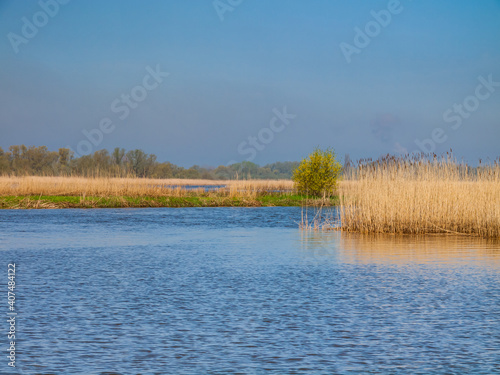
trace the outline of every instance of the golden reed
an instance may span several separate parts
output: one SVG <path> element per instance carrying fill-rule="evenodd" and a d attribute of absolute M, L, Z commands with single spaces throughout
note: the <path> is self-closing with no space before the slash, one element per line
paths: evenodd
<path fill-rule="evenodd" d="M 399 157 L 386 157 L 373 162 L 369 160 L 360 162 L 355 166 L 348 167 L 344 172 L 344 178 L 339 188 L 341 205 L 340 210 L 341 230 L 366 233 L 420 234 L 435 233 L 449 233 L 487 237 L 500 237 L 500 159 L 486 166 L 473 167 L 456 161 L 448 153 L 440 157 L 424 155 Z"/>
<path fill-rule="evenodd" d="M 120 196 L 141 197 L 186 196 L 196 194 L 208 194 L 228 196 L 237 196 L 250 197 L 260 193 L 273 192 L 291 192 L 293 188 L 293 182 L 288 180 L 246 180 L 230 181 L 174 179 L 115 178 L 98 177 L 94 178 L 78 177 L 50 177 L 28 176 L 23 177 L 7 176 L 0 176 L 0 195 L 7 196 L 26 196 L 41 195 L 64 196 L 86 196 L 107 197 Z M 213 190 L 206 192 L 205 186 L 214 186 Z M 191 189 L 185 189 L 188 185 Z"/>

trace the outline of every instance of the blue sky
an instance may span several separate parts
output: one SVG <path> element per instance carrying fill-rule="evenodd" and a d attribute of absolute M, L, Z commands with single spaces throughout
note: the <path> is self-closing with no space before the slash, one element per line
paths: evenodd
<path fill-rule="evenodd" d="M 0 0 L 0 146 L 5 149 L 12 144 L 45 145 L 52 149 L 69 146 L 78 153 L 117 147 L 138 148 L 179 165 L 218 165 L 236 161 L 250 160 L 262 165 L 274 161 L 299 160 L 317 146 L 334 148 L 341 157 L 348 152 L 352 158 L 377 157 L 383 154 L 422 150 L 442 152 L 452 148 L 456 156 L 472 161 L 500 155 L 500 35 L 500 1 L 402 0 L 378 1 L 214 0 L 117 1 L 77 0 L 57 2 L 53 0 L 29 1 Z M 346 57 L 341 48 L 342 43 L 358 51 Z M 154 70 L 162 72 L 158 80 L 148 76 Z"/>

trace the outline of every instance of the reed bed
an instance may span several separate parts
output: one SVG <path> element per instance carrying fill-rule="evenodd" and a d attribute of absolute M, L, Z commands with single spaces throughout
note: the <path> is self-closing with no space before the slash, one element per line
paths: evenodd
<path fill-rule="evenodd" d="M 288 180 L 240 180 L 236 181 L 218 180 L 157 179 L 129 178 L 106 178 L 98 177 L 94 178 L 76 177 L 50 177 L 28 176 L 23 177 L 7 176 L 0 176 L 0 196 L 30 196 L 34 195 L 63 196 L 85 196 L 108 197 L 120 196 L 141 197 L 156 197 L 171 196 L 178 197 L 208 194 L 235 197 L 235 196 L 250 197 L 266 193 L 293 193 L 293 182 Z M 208 190 L 204 187 L 215 187 Z"/>
<path fill-rule="evenodd" d="M 360 161 L 357 166 L 348 168 L 344 174 L 344 181 L 339 185 L 341 203 L 340 208 L 341 230 L 365 233 L 417 234 L 440 233 L 448 233 L 496 238 L 500 237 L 500 162 L 496 161 L 486 166 L 474 167 L 458 162 L 448 154 L 443 156 L 424 156 L 386 157 L 377 161 Z"/>

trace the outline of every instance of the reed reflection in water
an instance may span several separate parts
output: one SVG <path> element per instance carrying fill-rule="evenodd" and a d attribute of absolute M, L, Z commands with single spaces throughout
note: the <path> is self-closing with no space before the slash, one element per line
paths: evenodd
<path fill-rule="evenodd" d="M 301 246 L 306 253 L 313 256 L 317 259 L 331 260 L 337 262 L 367 264 L 375 263 L 398 264 L 418 264 L 441 263 L 479 264 L 500 268 L 500 239 L 486 239 L 468 236 L 448 235 L 426 235 L 422 236 L 406 235 L 368 234 L 341 232 L 303 232 L 301 234 Z"/>

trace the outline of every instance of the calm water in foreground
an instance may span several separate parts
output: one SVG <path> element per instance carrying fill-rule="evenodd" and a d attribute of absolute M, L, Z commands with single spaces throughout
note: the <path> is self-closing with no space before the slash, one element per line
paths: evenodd
<path fill-rule="evenodd" d="M 9 373 L 7 354 L 7 263 L 16 262 L 16 312 L 16 373 L 97 374 L 108 372 L 127 374 L 143 373 L 182 374 L 265 373 L 288 374 L 316 373 L 487 374 L 500 373 L 500 252 L 498 243 L 461 237 L 405 237 L 348 235 L 339 233 L 301 233 L 295 221 L 300 221 L 300 208 L 168 208 L 156 209 L 0 211 L 0 277 L 3 292 L 0 315 L 4 316 L 0 338 L 0 373 Z"/>

